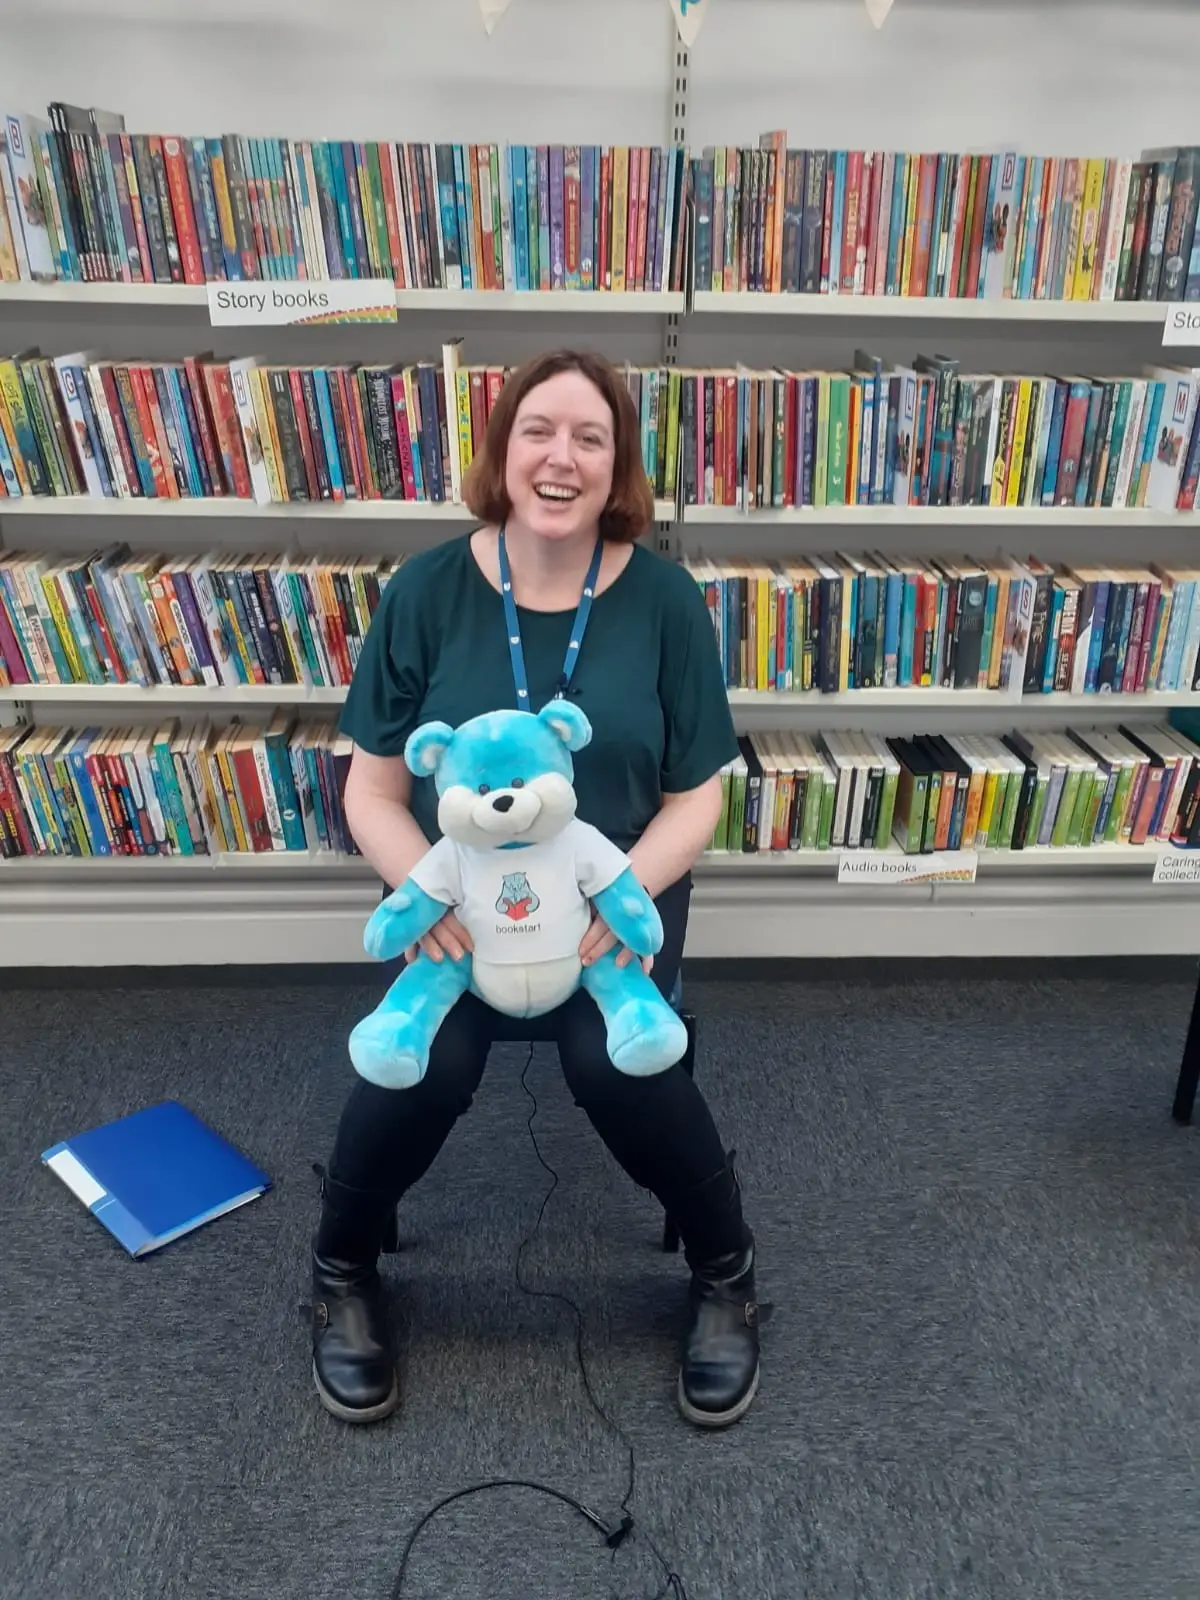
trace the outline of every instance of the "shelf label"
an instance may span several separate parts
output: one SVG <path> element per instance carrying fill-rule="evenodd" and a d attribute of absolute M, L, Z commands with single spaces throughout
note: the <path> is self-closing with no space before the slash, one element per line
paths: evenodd
<path fill-rule="evenodd" d="M 208 283 L 207 288 L 211 326 L 266 326 L 393 322 L 397 320 L 395 289 L 390 279 L 344 279 L 328 281 L 275 280 Z"/>
<path fill-rule="evenodd" d="M 1154 884 L 1200 884 L 1200 848 L 1187 848 L 1165 847 L 1157 852 L 1152 880 Z"/>
<path fill-rule="evenodd" d="M 1164 320 L 1162 346 L 1200 346 L 1200 304 L 1173 304 L 1167 308 Z"/>
<path fill-rule="evenodd" d="M 888 851 L 843 849 L 838 856 L 838 884 L 879 884 L 974 883 L 977 877 L 978 851 L 944 851 L 918 855 L 905 855 Z"/>

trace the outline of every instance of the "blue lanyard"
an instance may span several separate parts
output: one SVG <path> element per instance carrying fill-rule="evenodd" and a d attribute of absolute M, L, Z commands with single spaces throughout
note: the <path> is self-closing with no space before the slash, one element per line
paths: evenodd
<path fill-rule="evenodd" d="M 519 709 L 531 710 L 518 617 L 512 593 L 511 571 L 506 548 L 504 525 L 499 530 L 498 548 L 499 569 L 510 653 Z M 575 669 L 589 616 L 603 551 L 603 539 L 598 538 L 585 580 L 564 659 L 562 673 L 553 698 L 564 697 Z"/>

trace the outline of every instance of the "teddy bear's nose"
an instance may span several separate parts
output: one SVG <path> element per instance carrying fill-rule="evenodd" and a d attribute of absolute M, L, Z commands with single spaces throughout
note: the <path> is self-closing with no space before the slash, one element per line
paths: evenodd
<path fill-rule="evenodd" d="M 512 806 L 514 802 L 513 797 L 509 794 L 501 794 L 492 801 L 493 808 L 502 813 L 506 813 Z"/>

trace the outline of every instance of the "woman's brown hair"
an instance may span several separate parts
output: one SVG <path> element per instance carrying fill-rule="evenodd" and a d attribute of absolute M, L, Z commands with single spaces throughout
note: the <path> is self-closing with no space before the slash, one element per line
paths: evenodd
<path fill-rule="evenodd" d="M 463 477 L 463 500 L 475 516 L 488 523 L 501 524 L 512 511 L 505 480 L 509 438 L 519 406 L 529 391 L 562 372 L 577 372 L 589 380 L 604 398 L 613 417 L 614 459 L 611 492 L 599 522 L 602 537 L 619 542 L 634 542 L 653 522 L 654 502 L 641 454 L 639 421 L 632 397 L 616 370 L 605 359 L 592 353 L 561 350 L 535 357 L 516 370 L 505 382 L 491 412 L 482 444 Z"/>

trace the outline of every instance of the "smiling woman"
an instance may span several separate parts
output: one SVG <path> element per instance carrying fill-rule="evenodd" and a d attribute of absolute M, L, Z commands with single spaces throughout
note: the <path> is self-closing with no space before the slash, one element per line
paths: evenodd
<path fill-rule="evenodd" d="M 440 722 L 455 730 L 480 714 L 513 707 L 537 712 L 561 695 L 584 711 L 593 736 L 574 758 L 576 813 L 622 851 L 658 909 L 665 935 L 650 978 L 669 997 L 680 969 L 694 864 L 712 836 L 721 804 L 720 768 L 738 753 L 714 633 L 702 598 L 690 574 L 637 542 L 653 521 L 653 501 L 640 454 L 638 416 L 618 372 L 597 356 L 560 350 L 533 360 L 505 383 L 463 488 L 480 527 L 407 560 L 387 585 L 361 653 L 341 719 L 355 746 L 344 796 L 348 821 L 359 847 L 391 889 L 400 884 L 440 837 L 436 784 L 409 771 L 402 752 L 416 727 Z M 702 1426 L 723 1427 L 744 1415 L 757 1389 L 759 1362 L 753 1239 L 743 1217 L 738 1183 L 702 1093 L 680 1063 L 634 1080 L 609 1059 L 603 1017 L 583 986 L 539 1020 L 538 1037 L 554 1041 L 572 1095 L 630 1178 L 656 1195 L 679 1228 L 694 1277 L 677 1392 L 683 1416 Z M 480 1084 L 492 1043 L 506 1034 L 506 1021 L 477 991 L 455 1000 L 433 1040 L 424 1077 L 406 1089 L 357 1080 L 344 1110 L 326 1180 L 314 1252 L 314 1373 L 322 1402 L 339 1417 L 362 1422 L 390 1414 L 400 1398 L 376 1258 L 394 1204 L 428 1169 Z M 471 946 L 465 929 L 449 911 L 406 960 L 456 963 Z M 597 976 L 632 959 L 594 910 L 578 954 Z"/>
<path fill-rule="evenodd" d="M 587 352 L 557 351 L 534 360 L 508 379 L 492 411 L 482 448 L 463 478 L 463 500 L 480 519 L 494 526 L 516 521 L 529 530 L 558 541 L 577 538 L 581 532 L 619 542 L 638 540 L 653 523 L 654 500 L 640 455 L 638 419 L 630 395 L 613 368 L 605 360 Z"/>

